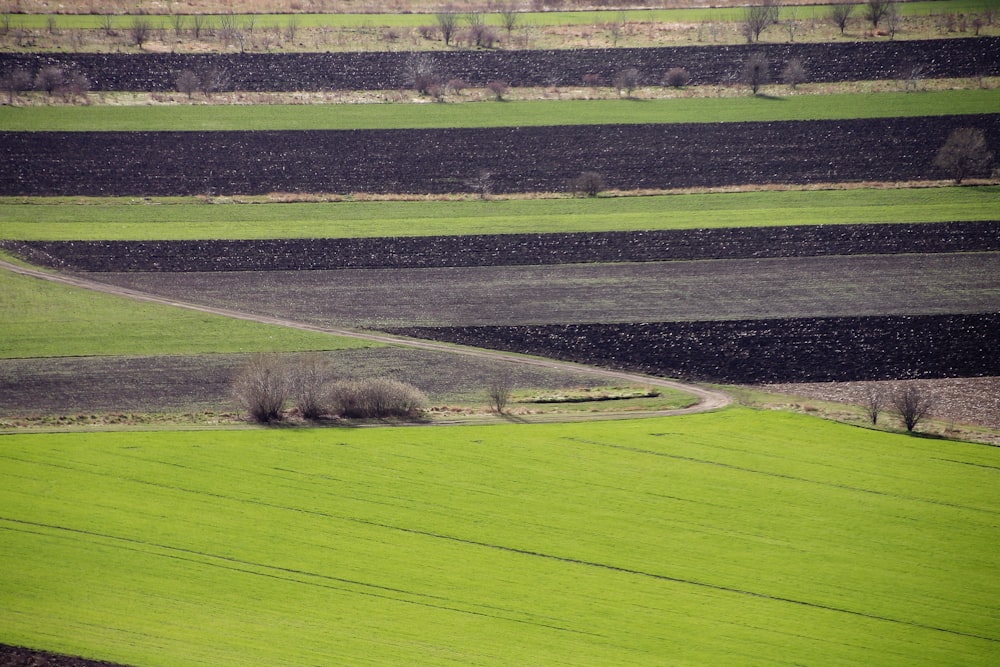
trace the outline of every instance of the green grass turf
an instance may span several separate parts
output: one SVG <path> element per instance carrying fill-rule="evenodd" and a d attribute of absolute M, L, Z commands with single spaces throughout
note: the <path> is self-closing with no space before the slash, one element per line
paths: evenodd
<path fill-rule="evenodd" d="M 0 641 L 138 665 L 333 665 L 352 664 L 729 665 L 770 664 L 986 665 L 995 659 L 1000 642 L 999 449 L 875 432 L 796 415 L 736 409 L 700 416 L 569 425 L 21 435 L 0 438 Z"/>
<path fill-rule="evenodd" d="M 26 240 L 125 240 L 241 238 L 358 237 L 514 233 L 619 231 L 782 225 L 988 220 L 997 219 L 998 186 L 902 189 L 869 189 L 691 194 L 612 198 L 608 197 L 486 201 L 476 200 L 448 201 L 216 204 L 193 203 L 189 200 L 89 199 L 69 198 L 0 200 L 0 238 Z"/>
<path fill-rule="evenodd" d="M 168 354 L 228 353 L 268 351 L 332 350 L 373 346 L 373 344 L 316 333 L 260 324 L 166 306 L 140 303 L 127 299 L 56 284 L 0 270 L 0 358 Z"/>
<path fill-rule="evenodd" d="M 912 93 L 839 94 L 819 95 L 800 94 L 782 97 L 686 98 L 647 100 L 554 100 L 429 104 L 256 105 L 96 106 L 0 107 L 0 127 L 7 131 L 167 131 L 407 129 L 577 125 L 811 120 L 995 113 L 1000 106 L 1000 90 L 971 89 Z"/>
<path fill-rule="evenodd" d="M 684 9 L 530 12 L 523 12 L 519 18 L 518 28 L 528 25 L 539 26 L 582 25 L 629 22 L 676 22 L 737 21 L 745 17 L 743 8 L 699 8 Z M 298 27 L 364 28 L 377 26 L 414 27 L 437 24 L 435 15 L 418 13 L 398 14 L 376 13 L 354 13 L 350 14 L 296 14 L 258 15 L 254 22 L 254 29 L 261 30 L 274 26 L 286 27 L 293 19 Z M 103 29 L 105 18 L 99 15 L 33 14 L 29 15 L 11 14 L 11 28 L 47 29 L 49 18 L 54 18 L 58 29 Z M 997 5 L 993 0 L 936 0 L 930 1 L 901 3 L 901 12 L 905 15 L 921 15 L 955 13 L 976 13 Z M 799 6 L 782 7 L 783 16 L 793 15 L 800 20 L 825 17 L 829 11 L 827 7 Z M 126 15 L 111 16 L 112 28 L 126 29 L 134 24 L 136 16 Z M 170 16 L 143 16 L 153 27 L 173 28 Z M 484 12 L 483 17 L 487 24 L 499 26 L 502 22 L 496 13 Z M 206 16 L 206 25 L 219 26 L 220 16 Z M 243 14 L 236 14 L 238 24 L 247 25 L 248 16 Z M 856 10 L 855 17 L 859 19 L 864 15 Z M 191 19 L 187 17 L 186 28 L 190 29 Z"/>

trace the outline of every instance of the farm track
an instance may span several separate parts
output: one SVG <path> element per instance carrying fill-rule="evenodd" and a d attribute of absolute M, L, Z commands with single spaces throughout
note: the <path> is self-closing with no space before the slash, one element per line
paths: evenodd
<path fill-rule="evenodd" d="M 726 393 L 698 386 L 639 374 L 503 352 L 459 346 L 392 335 L 318 326 L 291 320 L 195 304 L 180 300 L 164 298 L 150 294 L 99 283 L 79 276 L 50 273 L 0 260 L 0 269 L 26 276 L 145 302 L 182 308 L 215 315 L 363 340 L 384 344 L 462 355 L 482 360 L 500 361 L 559 371 L 583 372 L 615 381 L 663 387 L 693 394 L 699 402 L 687 408 L 649 413 L 660 415 L 677 415 L 717 410 L 730 404 L 732 400 Z"/>
<path fill-rule="evenodd" d="M 313 193 L 440 194 L 481 191 L 481 171 L 495 193 L 561 192 L 584 170 L 601 173 L 609 189 L 632 190 L 745 185 L 934 180 L 945 175 L 933 166 L 935 155 L 953 129 L 970 127 L 982 130 L 989 145 L 1000 144 L 1000 113 L 967 115 L 818 121 L 747 122 L 411 130 L 164 132 L 0 132 L 0 196 L 141 196 L 223 194 Z"/>
<path fill-rule="evenodd" d="M 923 79 L 1000 75 L 1000 37 L 973 38 L 863 42 L 775 44 L 523 51 L 471 50 L 440 52 L 365 52 L 273 54 L 104 54 L 88 53 L 0 54 L 0 70 L 19 68 L 35 71 L 49 64 L 81 72 L 88 80 L 92 91 L 174 91 L 177 74 L 183 70 L 224 72 L 229 89 L 256 92 L 347 90 L 395 90 L 411 88 L 415 58 L 430 66 L 440 80 L 464 79 L 469 85 L 483 87 L 491 80 L 502 80 L 513 86 L 581 85 L 586 74 L 597 74 L 608 86 L 617 73 L 632 66 L 642 72 L 642 85 L 659 85 L 663 73 L 671 67 L 684 67 L 691 74 L 691 85 L 733 83 L 750 53 L 764 52 L 777 73 L 792 59 L 803 61 L 812 82 L 907 79 L 918 66 Z"/>

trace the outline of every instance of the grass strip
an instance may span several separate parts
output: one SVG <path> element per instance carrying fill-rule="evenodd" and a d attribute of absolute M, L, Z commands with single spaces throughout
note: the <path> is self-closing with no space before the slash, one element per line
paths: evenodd
<path fill-rule="evenodd" d="M 598 423 L 439 428 L 151 432 L 4 436 L 0 452 L 0 641 L 138 665 L 373 664 L 803 664 L 952 665 L 990 663 L 999 644 L 1000 553 L 996 548 L 1000 449 L 865 430 L 798 415 L 735 409 L 690 417 Z"/>
<path fill-rule="evenodd" d="M 1000 89 L 994 90 L 964 90 L 882 93 L 855 93 L 766 97 L 585 100 L 555 100 L 430 104 L 264 105 L 226 105 L 98 106 L 0 107 L 0 126 L 6 131 L 171 131 L 417 129 L 579 125 L 816 120 L 928 116 L 994 113 L 1000 106 Z"/>
<path fill-rule="evenodd" d="M 518 26 L 560 26 L 635 23 L 687 23 L 737 21 L 744 20 L 744 9 L 739 7 L 714 7 L 693 9 L 644 9 L 580 11 L 520 12 Z M 288 27 L 291 23 L 300 28 L 328 27 L 335 28 L 411 27 L 437 26 L 436 14 L 427 13 L 346 13 L 340 14 L 306 13 L 302 14 L 259 14 L 253 16 L 254 30 L 263 30 L 274 27 Z M 127 14 L 106 16 L 94 14 L 11 14 L 11 27 L 39 30 L 53 27 L 49 20 L 54 20 L 54 29 L 105 29 L 110 18 L 110 28 L 122 30 L 132 26 L 138 17 Z M 988 0 L 935 0 L 901 3 L 900 12 L 907 16 L 979 13 L 996 6 Z M 799 20 L 825 18 L 830 11 L 827 7 L 789 5 L 781 8 L 781 18 L 793 17 Z M 172 28 L 170 16 L 149 15 L 141 17 L 155 27 Z M 498 14 L 485 11 L 481 15 L 486 24 L 500 26 L 502 22 Z M 206 27 L 218 27 L 222 20 L 221 15 L 205 15 Z M 240 26 L 247 26 L 251 15 L 238 13 L 231 15 Z"/>
<path fill-rule="evenodd" d="M 0 201 L 0 238 L 24 240 L 155 240 L 360 237 L 618 231 L 827 224 L 996 220 L 999 186 L 962 187 L 801 191 L 771 191 L 619 197 L 499 200 L 403 201 L 350 201 L 319 203 L 195 203 L 193 199 L 8 198 Z"/>
<path fill-rule="evenodd" d="M 224 353 L 271 351 L 332 350 L 374 346 L 375 344 L 316 333 L 260 324 L 160 305 L 139 303 L 128 299 L 61 285 L 0 271 L 0 358 Z"/>

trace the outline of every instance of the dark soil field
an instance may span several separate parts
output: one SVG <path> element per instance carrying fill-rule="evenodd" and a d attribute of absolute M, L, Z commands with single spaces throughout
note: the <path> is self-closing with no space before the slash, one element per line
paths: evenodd
<path fill-rule="evenodd" d="M 272 192 L 392 193 L 457 193 L 477 190 L 470 178 L 487 168 L 496 193 L 566 191 L 569 180 L 590 169 L 603 174 L 608 188 L 628 190 L 727 186 L 731 185 L 926 180 L 947 176 L 932 166 L 935 154 L 953 128 L 970 127 L 984 130 L 988 144 L 1000 145 L 1000 114 L 824 121 L 417 130 L 353 131 L 0 133 L 0 195 L 129 195 L 264 194 Z"/>
<path fill-rule="evenodd" d="M 175 272 L 433 268 L 448 267 L 543 265 L 597 262 L 629 262 L 910 253 L 946 253 L 1000 250 L 1000 224 L 994 221 L 941 223 L 832 225 L 558 234 L 527 234 L 381 238 L 168 241 L 20 242 L 0 241 L 0 246 L 36 264 L 65 270 L 95 272 Z"/>
<path fill-rule="evenodd" d="M 332 271 L 295 271 L 152 273 L 100 273 L 89 277 L 115 285 L 203 304 L 303 321 L 323 326 L 383 329 L 387 327 L 570 324 L 645 322 L 895 314 L 899 315 L 1000 312 L 1000 253 L 952 253 L 601 264 L 413 269 L 367 269 Z"/>
<path fill-rule="evenodd" d="M 86 659 L 78 657 L 61 655 L 48 652 L 5 645 L 0 644 L 0 667 L 126 667 L 113 663 Z"/>
<path fill-rule="evenodd" d="M 394 330 L 398 334 L 529 354 L 684 379 L 744 384 L 993 376 L 1000 375 L 1000 313 L 968 315 L 761 319 L 733 321 L 479 327 L 409 328 Z"/>
<path fill-rule="evenodd" d="M 608 86 L 617 73 L 632 66 L 642 72 L 644 84 L 657 84 L 670 67 L 684 67 L 690 72 L 692 85 L 734 83 L 751 52 L 765 52 L 775 73 L 780 73 L 789 59 L 800 58 L 813 82 L 907 79 L 917 66 L 925 78 L 992 76 L 1000 74 L 1000 38 L 980 38 L 835 43 L 785 44 L 526 51 L 468 50 L 422 54 L 395 52 L 284 54 L 101 54 L 79 53 L 49 54 L 0 53 L 0 71 L 18 67 L 33 72 L 51 64 L 83 73 L 95 91 L 173 91 L 177 74 L 184 70 L 204 73 L 213 70 L 223 73 L 227 89 L 249 91 L 392 90 L 412 87 L 415 59 L 428 63 L 441 81 L 459 78 L 479 88 L 496 79 L 516 86 L 582 85 L 584 74 L 598 74 Z"/>

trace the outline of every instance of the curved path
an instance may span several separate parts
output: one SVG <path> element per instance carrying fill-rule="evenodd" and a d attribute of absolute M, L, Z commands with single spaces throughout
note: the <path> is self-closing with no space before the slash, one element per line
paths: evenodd
<path fill-rule="evenodd" d="M 93 281 L 76 274 L 52 273 L 17 264 L 0 259 L 0 268 L 21 275 L 145 302 L 171 306 L 232 318 L 399 346 L 463 355 L 476 358 L 514 363 L 554 370 L 580 372 L 615 380 L 667 388 L 691 394 L 698 398 L 698 403 L 683 409 L 651 412 L 643 415 L 675 415 L 711 411 L 727 406 L 733 401 L 727 394 L 700 386 L 644 375 L 543 358 L 404 337 L 380 333 L 319 326 L 288 319 L 260 315 L 177 300 Z"/>

